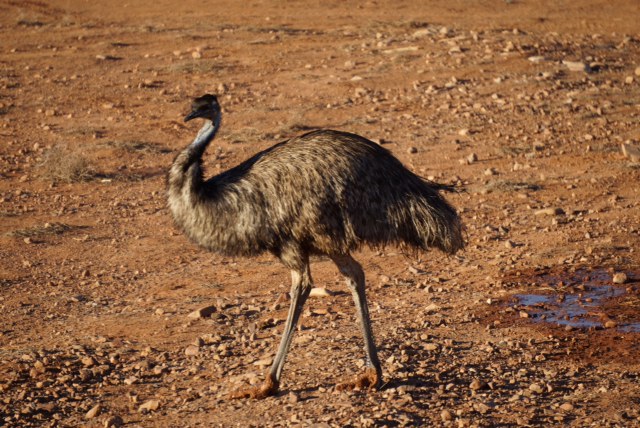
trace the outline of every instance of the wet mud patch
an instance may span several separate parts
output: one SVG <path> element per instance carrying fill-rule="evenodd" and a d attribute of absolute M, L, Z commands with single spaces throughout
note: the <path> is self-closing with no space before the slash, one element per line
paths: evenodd
<path fill-rule="evenodd" d="M 614 284 L 610 273 L 604 270 L 588 272 L 581 270 L 567 276 L 552 274 L 542 275 L 539 287 L 532 293 L 515 294 L 512 299 L 513 308 L 517 310 L 520 317 L 537 322 L 553 324 L 564 328 L 569 331 L 573 329 L 593 329 L 597 330 L 608 328 L 628 333 L 640 333 L 640 319 L 639 304 L 633 278 L 627 280 L 627 284 Z"/>
<path fill-rule="evenodd" d="M 484 315 L 480 315 L 488 329 L 515 328 L 532 337 L 543 336 L 560 340 L 563 344 L 554 358 L 572 358 L 587 362 L 603 361 L 622 362 L 640 352 L 640 278 L 640 272 L 625 270 L 628 279 L 622 284 L 614 284 L 613 279 L 613 270 L 602 269 L 590 270 L 585 268 L 571 271 L 550 270 L 529 272 L 521 272 L 516 276 L 505 279 L 505 284 L 516 291 L 496 303 L 502 308 L 496 311 L 494 307 Z"/>

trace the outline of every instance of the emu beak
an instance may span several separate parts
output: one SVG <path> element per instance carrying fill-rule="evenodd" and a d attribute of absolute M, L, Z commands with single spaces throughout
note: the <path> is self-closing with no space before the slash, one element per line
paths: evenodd
<path fill-rule="evenodd" d="M 194 110 L 195 111 L 190 112 L 184 119 L 184 122 L 187 122 L 197 117 L 198 117 L 198 112 Z"/>

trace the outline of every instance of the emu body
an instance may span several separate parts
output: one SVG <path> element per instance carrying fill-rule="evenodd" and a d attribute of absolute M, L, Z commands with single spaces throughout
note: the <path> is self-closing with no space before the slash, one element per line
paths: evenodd
<path fill-rule="evenodd" d="M 220 108 L 214 95 L 206 95 L 193 101 L 193 111 L 184 119 L 205 118 L 205 124 L 194 141 L 176 157 L 168 176 L 168 204 L 176 223 L 192 241 L 212 251 L 227 255 L 251 256 L 266 252 L 274 253 L 292 273 L 291 304 L 280 345 L 266 381 L 262 387 L 241 391 L 234 396 L 262 397 L 272 394 L 277 390 L 286 355 L 299 315 L 313 285 L 308 263 L 310 255 L 321 254 L 329 256 L 344 276 L 353 295 L 365 342 L 368 370 L 357 382 L 360 386 L 378 387 L 382 373 L 373 338 L 366 301 L 364 273 L 350 253 L 363 245 L 373 246 L 402 245 L 423 250 L 437 248 L 451 255 L 463 247 L 462 226 L 456 212 L 438 192 L 450 188 L 420 178 L 404 167 L 389 151 L 358 135 L 330 130 L 319 130 L 279 143 L 225 172 L 205 181 L 201 165 L 201 157 L 220 126 Z"/>

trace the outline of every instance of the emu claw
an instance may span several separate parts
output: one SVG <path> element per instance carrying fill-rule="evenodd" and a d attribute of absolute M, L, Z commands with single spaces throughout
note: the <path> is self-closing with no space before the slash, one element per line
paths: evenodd
<path fill-rule="evenodd" d="M 380 377 L 374 368 L 367 368 L 364 372 L 356 376 L 355 380 L 350 382 L 346 382 L 336 385 L 336 389 L 339 391 L 352 390 L 356 388 L 362 390 L 366 389 L 371 390 L 375 390 L 380 387 L 381 379 Z"/>
<path fill-rule="evenodd" d="M 269 396 L 273 396 L 278 390 L 279 384 L 273 380 L 268 376 L 262 385 L 258 386 L 245 388 L 241 388 L 237 390 L 230 393 L 229 396 L 230 399 L 239 399 L 244 398 L 259 399 L 263 399 Z"/>

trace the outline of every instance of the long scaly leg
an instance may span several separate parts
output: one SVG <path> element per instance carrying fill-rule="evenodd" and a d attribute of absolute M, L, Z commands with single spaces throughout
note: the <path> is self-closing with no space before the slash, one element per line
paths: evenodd
<path fill-rule="evenodd" d="M 357 311 L 360 326 L 363 334 L 367 363 L 367 368 L 364 373 L 358 376 L 354 382 L 350 382 L 338 385 L 339 390 L 354 388 L 353 387 L 374 389 L 380 387 L 382 376 L 382 372 L 380 362 L 378 358 L 371 325 L 365 290 L 365 278 L 364 273 L 360 264 L 348 254 L 344 255 L 335 255 L 331 257 L 334 262 L 340 271 L 346 278 L 347 285 L 351 292 Z"/>
<path fill-rule="evenodd" d="M 312 287 L 312 283 L 309 269 L 308 260 L 305 258 L 303 265 L 300 269 L 292 269 L 291 301 L 281 340 L 275 357 L 265 382 L 261 386 L 242 389 L 234 392 L 229 396 L 232 398 L 256 398 L 260 399 L 273 395 L 277 392 L 282 371 L 295 329 L 298 320 L 305 302 L 308 297 Z"/>

